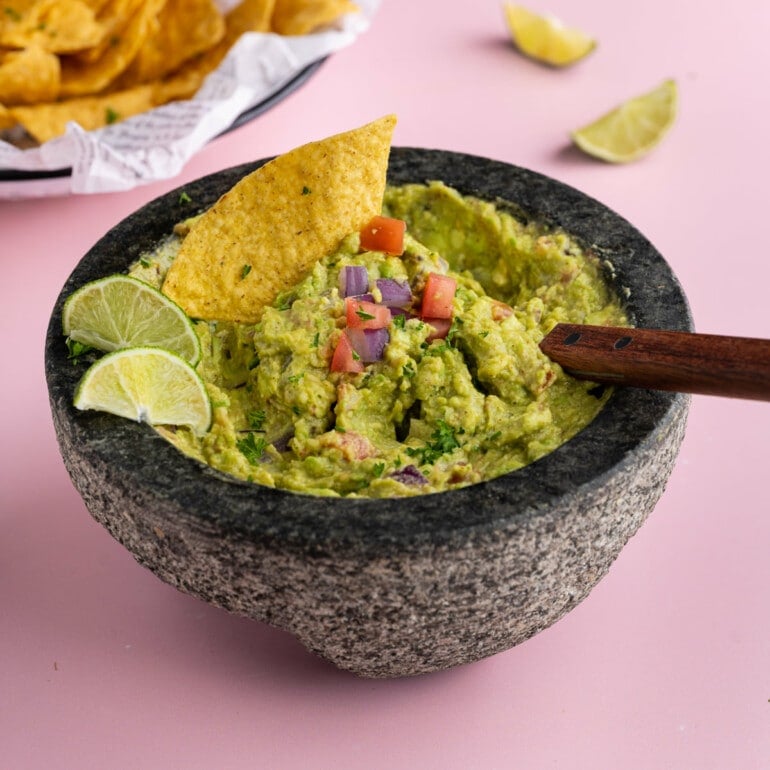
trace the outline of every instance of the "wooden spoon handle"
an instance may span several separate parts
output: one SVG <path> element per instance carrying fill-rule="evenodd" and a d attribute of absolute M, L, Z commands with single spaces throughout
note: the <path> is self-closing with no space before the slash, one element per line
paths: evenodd
<path fill-rule="evenodd" d="M 770 340 L 662 330 L 566 324 L 558 324 L 541 342 L 540 349 L 573 376 L 598 382 L 655 389 L 763 400 L 770 400 Z"/>

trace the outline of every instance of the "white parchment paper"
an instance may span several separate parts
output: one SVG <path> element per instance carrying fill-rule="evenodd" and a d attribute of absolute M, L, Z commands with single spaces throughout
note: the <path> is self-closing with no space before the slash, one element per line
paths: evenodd
<path fill-rule="evenodd" d="M 118 191 L 177 175 L 190 157 L 209 141 L 231 126 L 238 116 L 283 89 L 308 66 L 353 43 L 369 26 L 380 0 L 356 0 L 362 12 L 343 16 L 333 28 L 305 36 L 280 36 L 275 34 L 249 33 L 239 39 L 216 71 L 212 72 L 193 99 L 167 104 L 96 131 L 85 131 L 76 123 L 69 123 L 65 134 L 37 147 L 23 150 L 0 140 L 0 170 L 43 172 L 72 168 L 71 174 L 46 179 L 0 180 L 0 199 L 36 197 L 73 193 L 80 194 Z"/>

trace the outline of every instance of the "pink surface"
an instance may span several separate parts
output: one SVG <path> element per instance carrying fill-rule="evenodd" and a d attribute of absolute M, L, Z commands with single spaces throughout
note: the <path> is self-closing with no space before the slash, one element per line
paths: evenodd
<path fill-rule="evenodd" d="M 498 1 L 384 0 L 373 27 L 357 44 L 328 60 L 309 83 L 263 117 L 206 147 L 176 179 L 121 194 L 0 203 L 0 244 L 3 340 L 0 490 L 0 766 L 11 768 L 663 768 L 770 768 L 770 506 L 766 484 L 770 404 L 695 396 L 680 460 L 657 508 L 589 598 L 557 624 L 519 647 L 473 665 L 420 678 L 380 682 L 357 680 L 312 657 L 285 633 L 229 615 L 173 590 L 142 568 L 90 518 L 62 467 L 50 419 L 41 357 L 48 316 L 60 287 L 79 258 L 106 230 L 146 201 L 192 178 L 349 128 L 392 110 L 399 115 L 395 144 L 460 150 L 513 162 L 559 178 L 608 204 L 642 230 L 668 259 L 686 288 L 699 331 L 770 337 L 768 309 L 767 182 L 770 172 L 769 3 L 756 0 L 705 9 L 687 0 L 650 0 L 644 4 L 551 0 L 548 10 L 598 36 L 598 51 L 570 71 L 551 71 L 522 58 L 509 47 Z M 567 132 L 668 77 L 678 79 L 681 113 L 667 140 L 646 160 L 620 168 L 589 160 L 568 148 Z"/>

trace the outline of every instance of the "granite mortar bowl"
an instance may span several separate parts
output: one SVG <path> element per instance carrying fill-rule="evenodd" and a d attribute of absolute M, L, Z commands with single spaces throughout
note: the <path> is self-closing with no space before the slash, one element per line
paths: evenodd
<path fill-rule="evenodd" d="M 63 288 L 52 313 L 46 341 L 46 372 L 54 424 L 64 462 L 90 513 L 145 566 L 166 582 L 213 605 L 289 630 L 311 651 L 358 676 L 383 678 L 414 675 L 469 663 L 512 647 L 554 623 L 588 595 L 656 504 L 671 472 L 684 433 L 690 398 L 682 394 L 618 388 L 595 420 L 561 448 L 521 470 L 462 489 L 404 499 L 338 499 L 297 494 L 241 482 L 181 454 L 146 425 L 95 412 L 80 413 L 72 407 L 73 392 L 83 369 L 70 362 L 61 329 L 61 306 L 70 293 L 88 281 L 122 270 L 171 231 L 173 224 L 210 203 L 265 160 L 218 172 L 183 186 L 193 204 L 180 201 L 181 188 L 156 199 L 111 229 L 81 260 Z M 617 289 L 637 326 L 691 330 L 688 302 L 670 268 L 652 245 L 623 218 L 576 190 L 531 171 L 478 157 L 436 150 L 392 148 L 389 172 L 391 184 L 442 180 L 466 194 L 508 202 L 514 211 L 564 228 L 607 263 L 607 278 Z"/>

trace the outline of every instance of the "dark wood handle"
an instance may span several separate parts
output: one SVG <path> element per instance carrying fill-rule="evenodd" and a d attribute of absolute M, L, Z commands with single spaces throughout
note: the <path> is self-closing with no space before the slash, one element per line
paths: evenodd
<path fill-rule="evenodd" d="M 770 340 L 661 330 L 564 324 L 558 324 L 541 342 L 540 349 L 573 376 L 598 382 L 655 389 L 762 400 L 770 400 Z"/>

